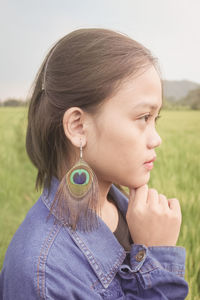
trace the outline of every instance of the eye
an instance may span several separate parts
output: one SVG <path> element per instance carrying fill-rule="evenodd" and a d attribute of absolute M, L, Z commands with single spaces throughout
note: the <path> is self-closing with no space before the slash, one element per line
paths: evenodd
<path fill-rule="evenodd" d="M 148 114 L 146 115 L 145 115 L 142 117 L 138 119 L 143 120 L 146 122 L 153 116 L 152 114 Z M 157 122 L 157 120 L 162 116 L 158 115 L 155 119 L 155 122 Z"/>
<path fill-rule="evenodd" d="M 146 123 L 152 115 L 151 114 L 147 114 L 147 115 L 142 116 L 144 117 L 139 118 L 140 120 L 144 120 Z"/>

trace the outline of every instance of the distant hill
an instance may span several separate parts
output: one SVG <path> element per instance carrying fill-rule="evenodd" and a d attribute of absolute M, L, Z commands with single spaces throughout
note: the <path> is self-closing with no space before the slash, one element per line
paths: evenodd
<path fill-rule="evenodd" d="M 174 80 L 173 81 L 169 80 L 164 80 L 163 83 L 163 87 L 164 97 L 169 101 L 176 101 L 186 97 L 191 90 L 196 90 L 194 89 L 200 88 L 200 84 L 191 81 L 185 80 L 178 81 Z"/>
<path fill-rule="evenodd" d="M 200 110 L 200 88 L 194 90 L 192 90 L 188 93 L 186 97 L 179 101 L 180 106 L 181 105 L 185 105 L 190 107 L 191 109 Z"/>
<path fill-rule="evenodd" d="M 200 88 L 200 84 L 187 80 L 163 80 L 163 87 L 164 103 L 165 101 L 164 107 L 168 109 L 176 109 L 178 104 L 178 106 L 187 106 L 193 109 L 200 109 L 200 94 L 199 90 Z M 25 100 L 23 99 L 19 99 L 9 98 L 5 100 L 0 99 L 0 106 L 22 106 L 27 104 Z"/>

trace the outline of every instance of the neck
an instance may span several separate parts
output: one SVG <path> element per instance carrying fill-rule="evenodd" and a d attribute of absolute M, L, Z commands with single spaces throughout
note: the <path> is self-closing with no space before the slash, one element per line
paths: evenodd
<path fill-rule="evenodd" d="M 110 189 L 112 183 L 98 180 L 99 188 L 99 203 L 101 207 L 100 212 L 98 213 L 101 218 L 104 222 L 110 229 L 113 233 L 116 230 L 117 226 L 119 220 L 117 207 L 113 203 L 113 202 L 108 201 L 108 193 Z"/>
<path fill-rule="evenodd" d="M 108 193 L 112 184 L 113 183 L 98 180 L 99 190 L 99 202 L 101 207 L 103 207 L 108 201 Z"/>

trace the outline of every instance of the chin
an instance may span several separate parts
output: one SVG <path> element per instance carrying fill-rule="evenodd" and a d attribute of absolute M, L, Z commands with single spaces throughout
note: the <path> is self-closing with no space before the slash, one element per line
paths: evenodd
<path fill-rule="evenodd" d="M 130 184 L 130 182 L 125 185 L 126 186 L 132 189 L 134 188 L 135 189 L 140 187 L 146 184 L 148 184 L 148 183 L 150 179 L 150 171 L 147 175 L 146 173 L 146 176 L 140 176 L 142 177 L 135 179 L 137 180 L 133 180 Z"/>
<path fill-rule="evenodd" d="M 145 174 L 143 173 L 137 176 L 136 175 L 134 172 L 133 176 L 130 176 L 127 181 L 125 178 L 124 180 L 125 176 L 123 178 L 116 180 L 116 179 L 111 181 L 115 183 L 129 188 L 134 189 L 138 188 L 148 183 L 150 179 L 150 172 L 145 172 Z"/>

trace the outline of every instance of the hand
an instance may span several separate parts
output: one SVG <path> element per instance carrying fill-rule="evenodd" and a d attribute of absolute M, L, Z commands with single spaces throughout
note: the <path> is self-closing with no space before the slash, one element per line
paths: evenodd
<path fill-rule="evenodd" d="M 167 199 L 165 195 L 160 194 L 154 189 L 148 189 L 148 185 L 144 185 L 136 189 L 129 189 L 130 194 L 128 208 L 126 218 L 131 236 L 135 244 L 142 244 L 148 246 L 175 246 L 180 232 L 181 220 L 182 222 L 181 210 L 179 202 L 177 198 Z"/>

